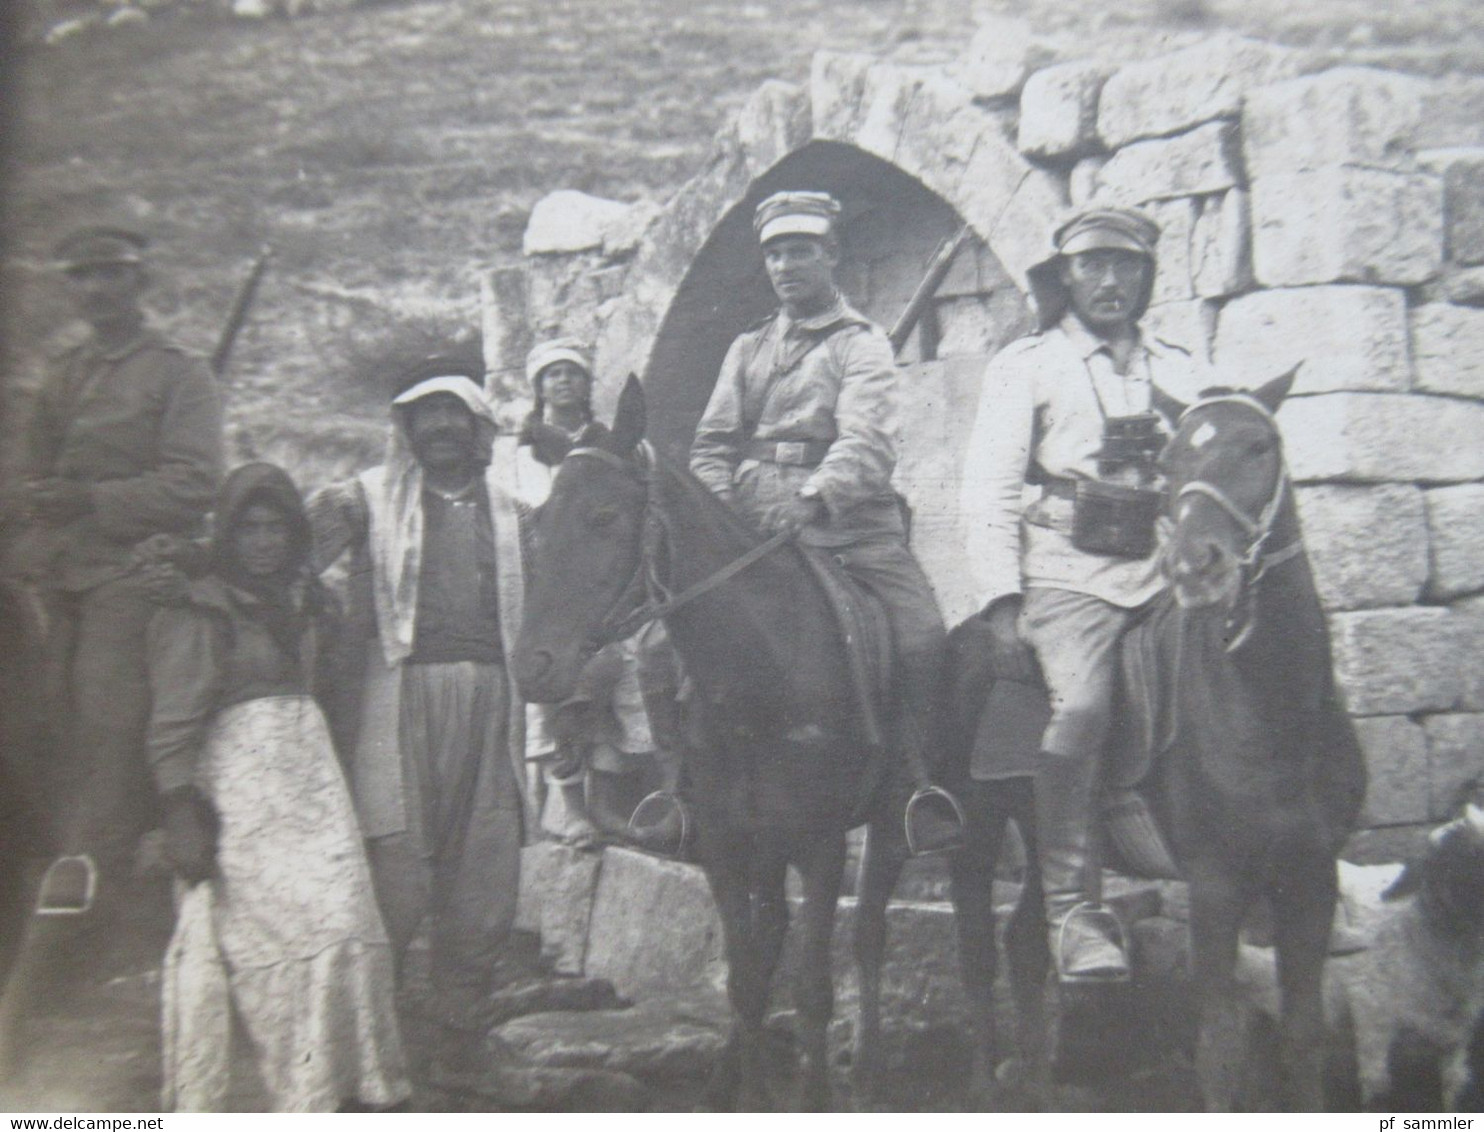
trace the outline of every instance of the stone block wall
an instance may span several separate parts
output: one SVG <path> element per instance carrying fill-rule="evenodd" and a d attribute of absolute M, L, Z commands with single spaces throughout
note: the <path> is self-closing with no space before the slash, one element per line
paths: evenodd
<path fill-rule="evenodd" d="M 1025 269 L 1048 252 L 1049 231 L 1069 206 L 1103 201 L 1145 207 L 1163 226 L 1156 291 L 1145 327 L 1211 360 L 1227 384 L 1253 385 L 1302 361 L 1299 378 L 1279 417 L 1320 592 L 1330 619 L 1337 673 L 1357 719 L 1373 777 L 1357 859 L 1392 857 L 1448 812 L 1459 785 L 1484 771 L 1484 137 L 1472 116 L 1457 112 L 1457 79 L 1401 75 L 1222 33 L 1146 59 L 1050 57 L 1043 43 L 1008 24 L 999 37 L 984 31 L 958 64 L 930 65 L 821 52 L 806 87 L 766 83 L 718 138 L 712 161 L 666 205 L 618 212 L 599 203 L 579 226 L 585 247 L 533 254 L 520 299 L 486 305 L 493 382 L 506 388 L 529 335 L 574 330 L 599 342 L 600 407 L 609 408 L 623 374 L 650 359 L 668 312 L 698 300 L 686 288 L 707 250 L 740 225 L 760 193 L 788 185 L 826 145 L 884 161 L 938 196 L 979 239 L 938 292 L 933 349 L 916 340 L 906 356 L 934 394 L 904 438 L 903 473 L 926 521 L 915 539 L 952 620 L 969 611 L 947 575 L 958 568 L 953 483 L 978 386 L 971 365 L 1023 328 Z M 886 323 L 930 250 L 886 237 L 846 283 Z"/>

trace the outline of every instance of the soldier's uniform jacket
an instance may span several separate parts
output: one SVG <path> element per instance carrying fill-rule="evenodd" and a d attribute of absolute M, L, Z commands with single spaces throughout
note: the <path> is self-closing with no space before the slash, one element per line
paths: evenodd
<path fill-rule="evenodd" d="M 892 351 L 883 331 L 839 298 L 831 308 L 810 318 L 795 320 L 781 310 L 739 336 L 730 347 L 691 448 L 691 469 L 712 491 L 758 521 L 771 507 L 794 497 L 807 484 L 815 486 L 829 511 L 828 527 L 808 529 L 809 541 L 846 543 L 879 534 L 903 535 L 902 520 L 889 482 L 895 466 L 900 420 L 899 383 Z"/>
<path fill-rule="evenodd" d="M 1150 412 L 1153 387 L 1187 404 L 1212 383 L 1208 368 L 1181 347 L 1143 334 L 1125 375 L 1116 374 L 1106 344 L 1069 312 L 1054 327 L 1011 343 L 992 360 L 983 381 L 978 412 L 968 448 L 962 494 L 971 568 L 980 605 L 1030 586 L 1045 586 L 1085 593 L 1122 607 L 1137 607 L 1163 587 L 1154 556 L 1132 559 L 1089 554 L 1071 543 L 1072 501 L 1029 486 L 1026 478 L 1097 479 L 1104 417 Z"/>
<path fill-rule="evenodd" d="M 106 353 L 90 338 L 60 357 L 40 391 L 28 435 L 27 474 L 37 477 L 58 477 L 89 485 L 93 511 L 61 528 L 36 527 L 23 556 L 26 572 L 72 591 L 88 589 L 127 571 L 131 546 L 155 533 L 192 533 L 212 505 L 223 471 L 222 409 L 219 394 L 205 363 L 147 330 L 125 347 Z"/>

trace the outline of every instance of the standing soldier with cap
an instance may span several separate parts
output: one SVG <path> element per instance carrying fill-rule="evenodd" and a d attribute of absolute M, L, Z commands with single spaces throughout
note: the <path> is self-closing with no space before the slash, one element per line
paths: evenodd
<path fill-rule="evenodd" d="M 51 621 L 50 650 L 69 727 L 53 787 L 53 803 L 65 808 L 59 832 L 63 851 L 102 873 L 106 899 L 116 899 L 113 882 L 127 873 L 136 840 L 154 821 L 154 796 L 143 747 L 151 696 L 145 666 L 145 630 L 157 606 L 149 599 L 131 547 L 156 534 L 195 534 L 216 495 L 223 464 L 221 402 L 206 365 L 146 327 L 141 298 L 148 285 L 145 236 L 122 228 L 92 227 L 73 232 L 56 246 L 56 256 L 77 310 L 92 333 L 60 358 L 41 388 L 26 440 L 26 475 L 19 501 L 30 526 L 17 549 L 17 571 L 40 587 Z"/>
<path fill-rule="evenodd" d="M 940 750 L 946 632 L 929 581 L 908 547 L 903 513 L 890 482 L 896 462 L 901 393 L 896 365 L 885 332 L 847 305 L 837 289 L 839 202 L 823 192 L 781 192 L 768 197 L 756 209 L 754 224 L 768 276 L 782 308 L 737 338 L 728 351 L 691 448 L 691 469 L 707 486 L 766 532 L 797 531 L 801 545 L 824 549 L 885 608 L 894 640 L 897 742 L 924 805 L 908 804 L 908 841 L 921 852 L 955 847 L 963 832 L 957 804 L 943 791 L 929 788 L 927 768 Z"/>
<path fill-rule="evenodd" d="M 1156 389 L 1188 402 L 1204 384 L 1201 366 L 1183 349 L 1142 333 L 1138 325 L 1151 296 L 1159 227 L 1138 211 L 1098 207 L 1077 216 L 1054 232 L 1055 254 L 1030 271 L 1042 329 L 1005 347 L 989 365 L 964 472 L 962 504 L 967 522 L 969 558 L 984 610 L 977 617 L 1000 676 L 1031 680 L 1037 660 L 1050 694 L 1053 715 L 1044 734 L 1035 785 L 1038 840 L 1053 955 L 1063 981 L 1122 981 L 1129 973 L 1119 925 L 1098 899 L 1098 866 L 1093 847 L 1094 799 L 1119 662 L 1118 643 L 1139 612 L 1163 587 L 1154 552 L 1154 521 L 1158 498 L 1153 463 L 1170 422 L 1157 414 Z M 1118 810 L 1120 849 L 1157 862 L 1164 849 L 1133 798 L 1124 798 Z M 1025 485 L 1039 486 L 1039 498 L 1023 507 Z"/>

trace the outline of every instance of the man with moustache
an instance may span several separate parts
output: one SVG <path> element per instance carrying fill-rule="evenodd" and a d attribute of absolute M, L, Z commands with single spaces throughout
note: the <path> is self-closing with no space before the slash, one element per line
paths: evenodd
<path fill-rule="evenodd" d="M 1140 330 L 1151 293 L 1159 228 L 1145 214 L 1129 209 L 1092 208 L 1061 225 L 1052 237 L 1056 253 L 1030 271 L 1041 330 L 1007 346 L 989 365 L 968 450 L 962 490 L 970 564 L 983 607 L 975 623 L 1001 677 L 1034 680 L 1037 664 L 1050 694 L 1052 714 L 1043 738 L 1035 777 L 1037 832 L 1052 952 L 1063 982 L 1118 982 L 1129 977 L 1120 929 L 1110 910 L 1099 903 L 1098 866 L 1093 844 L 1097 781 L 1109 724 L 1121 636 L 1163 586 L 1154 551 L 1152 509 L 1145 542 L 1100 538 L 1093 522 L 1098 504 L 1142 490 L 1145 508 L 1157 498 L 1152 459 L 1173 423 L 1159 416 L 1156 389 L 1188 403 L 1208 382 L 1190 353 Z M 1118 818 L 1117 841 L 1153 861 L 1165 852 L 1134 797 L 1104 809 Z M 1023 501 L 1029 484 L 1037 495 L 1027 507 Z"/>
<path fill-rule="evenodd" d="M 424 915 L 431 915 L 434 1015 L 453 1036 L 478 1033 L 500 951 L 514 920 L 526 810 L 523 709 L 510 678 L 507 651 L 516 641 L 523 612 L 523 511 L 489 469 L 495 422 L 476 367 L 444 356 L 423 361 L 398 383 L 386 461 L 351 480 L 324 489 L 309 502 L 317 565 L 322 569 L 349 553 L 350 625 L 364 628 L 368 651 L 356 725 L 344 753 L 382 913 L 400 973 L 407 949 Z"/>

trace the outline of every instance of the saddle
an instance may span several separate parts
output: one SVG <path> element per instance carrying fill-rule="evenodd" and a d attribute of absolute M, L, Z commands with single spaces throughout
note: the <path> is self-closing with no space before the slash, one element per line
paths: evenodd
<path fill-rule="evenodd" d="M 1178 875 L 1141 794 L 1157 777 L 1175 730 L 1172 667 L 1179 663 L 1172 635 L 1175 602 L 1162 596 L 1124 636 L 1121 647 L 1121 678 L 1113 710 L 1113 721 L 1105 750 L 1101 785 L 1103 826 L 1124 870 L 1135 876 L 1172 879 Z M 955 669 L 955 716 L 966 724 L 973 743 L 967 754 L 968 776 L 979 782 L 1036 776 L 1041 739 L 1052 713 L 1045 683 L 999 677 L 986 656 L 974 656 L 970 636 L 962 627 L 949 636 L 950 659 Z"/>
<path fill-rule="evenodd" d="M 892 675 L 893 643 L 889 623 L 881 603 L 853 580 L 827 550 L 798 543 L 804 558 L 818 580 L 841 633 L 853 690 L 856 698 L 862 738 L 872 749 L 886 747 L 888 741 L 883 721 L 888 708 L 887 697 Z"/>

